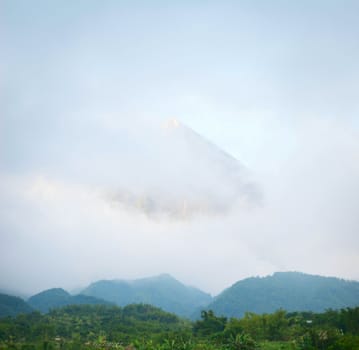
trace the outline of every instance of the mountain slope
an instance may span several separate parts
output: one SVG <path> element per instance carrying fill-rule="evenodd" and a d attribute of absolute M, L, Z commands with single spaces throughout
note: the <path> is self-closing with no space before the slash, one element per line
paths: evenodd
<path fill-rule="evenodd" d="M 240 281 L 224 291 L 219 295 L 208 305 L 207 309 L 211 309 L 217 314 L 224 315 L 228 317 L 242 317 L 246 311 L 257 313 L 270 313 L 282 308 L 288 311 L 307 311 L 322 312 L 329 308 L 336 309 L 347 307 L 359 306 L 359 282 L 347 281 L 338 278 L 317 276 L 296 272 L 276 272 L 272 276 L 249 278 Z"/>
<path fill-rule="evenodd" d="M 164 274 L 154 277 L 128 281 L 123 280 L 99 281 L 92 284 L 82 291 L 82 294 L 89 295 L 107 300 L 115 303 L 120 306 L 123 306 L 134 303 L 141 303 L 150 304 L 161 308 L 166 311 L 174 313 L 181 316 L 188 317 L 192 314 L 194 309 L 208 304 L 211 300 L 211 296 L 195 288 L 186 286 L 181 283 L 169 275 Z"/>
<path fill-rule="evenodd" d="M 245 208 L 257 205 L 260 198 L 260 191 L 250 178 L 248 170 L 236 159 L 188 127 L 172 118 L 163 130 L 149 132 L 147 136 L 152 141 L 144 146 L 143 152 L 146 156 L 146 163 L 142 160 L 134 161 L 137 156 L 133 155 L 133 163 L 138 163 L 138 173 L 147 175 L 147 179 L 141 179 L 140 183 L 133 184 L 133 175 L 131 181 L 119 183 L 116 189 L 109 191 L 109 199 L 121 206 L 143 212 L 150 217 L 166 217 L 178 220 L 186 220 L 199 216 L 205 216 L 224 215 L 237 206 Z M 142 140 L 137 140 L 140 145 Z"/>
<path fill-rule="evenodd" d="M 110 303 L 98 298 L 93 297 L 79 294 L 80 295 L 72 296 L 67 292 L 60 288 L 54 288 L 39 293 L 33 296 L 28 299 L 28 304 L 33 308 L 40 311 L 45 313 L 52 309 L 68 305 L 87 304 L 91 305 L 102 304 L 110 304 Z"/>
<path fill-rule="evenodd" d="M 5 294 L 0 294 L 0 317 L 11 316 L 15 316 L 18 314 L 25 313 L 29 313 L 33 311 L 33 309 L 22 299 L 18 297 L 12 296 Z"/>

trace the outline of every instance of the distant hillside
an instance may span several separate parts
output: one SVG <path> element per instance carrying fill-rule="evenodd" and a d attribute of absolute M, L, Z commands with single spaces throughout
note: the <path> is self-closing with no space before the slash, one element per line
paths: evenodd
<path fill-rule="evenodd" d="M 236 283 L 232 286 L 221 293 L 208 305 L 207 309 L 211 309 L 217 314 L 229 317 L 242 317 L 246 311 L 257 313 L 270 313 L 282 308 L 288 311 L 307 311 L 322 312 L 329 308 L 336 309 L 347 307 L 359 306 L 359 282 L 347 281 L 332 277 L 325 277 L 312 275 L 296 272 L 277 272 L 271 276 L 247 278 Z"/>
<path fill-rule="evenodd" d="M 5 294 L 9 296 L 15 296 L 20 298 L 24 300 L 26 300 L 28 299 L 30 295 L 26 293 L 12 289 L 4 288 L 0 288 L 0 294 Z"/>
<path fill-rule="evenodd" d="M 22 313 L 29 313 L 34 310 L 22 299 L 18 297 L 12 296 L 5 294 L 0 294 L 0 317 L 11 316 L 15 316 Z"/>
<path fill-rule="evenodd" d="M 42 292 L 37 294 L 33 296 L 28 299 L 28 304 L 33 308 L 40 311 L 45 313 L 52 309 L 62 307 L 67 305 L 90 304 L 88 305 L 105 304 L 112 304 L 108 302 L 101 299 L 85 295 L 80 294 L 75 296 L 71 296 L 68 292 L 60 288 L 54 288 Z"/>
<path fill-rule="evenodd" d="M 113 302 L 120 306 L 136 303 L 141 303 L 150 304 L 160 308 L 166 311 L 171 312 L 184 317 L 189 317 L 197 307 L 205 307 L 212 299 L 210 295 L 192 287 L 186 286 L 167 274 L 163 274 L 155 277 L 135 280 L 131 281 L 119 280 L 104 280 L 93 283 L 82 292 L 82 294 L 89 295 Z"/>

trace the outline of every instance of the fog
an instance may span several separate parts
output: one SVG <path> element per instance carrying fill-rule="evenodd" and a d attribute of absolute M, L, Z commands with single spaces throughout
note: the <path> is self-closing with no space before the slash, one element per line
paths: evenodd
<path fill-rule="evenodd" d="M 183 282 L 216 294 L 241 278 L 291 270 L 358 280 L 359 252 L 359 104 L 358 4 L 350 1 L 336 2 L 324 1 L 293 3 L 252 1 L 167 4 L 163 2 L 62 2 L 61 6 L 43 1 L 3 1 L 1 20 L 0 111 L 0 288 L 29 294 L 53 287 L 80 288 L 97 279 L 145 277 L 166 272 Z"/>

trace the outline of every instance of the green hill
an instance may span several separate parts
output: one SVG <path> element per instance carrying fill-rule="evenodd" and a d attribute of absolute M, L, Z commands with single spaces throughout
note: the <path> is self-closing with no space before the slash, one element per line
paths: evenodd
<path fill-rule="evenodd" d="M 80 294 L 75 296 L 71 296 L 68 292 L 60 288 L 54 288 L 42 292 L 37 294 L 33 296 L 28 299 L 28 304 L 33 308 L 40 311 L 45 313 L 52 309 L 62 307 L 68 305 L 72 305 L 87 304 L 91 305 L 102 304 L 110 304 L 110 303 L 101 299 L 90 296 Z"/>
<path fill-rule="evenodd" d="M 210 295 L 192 287 L 186 286 L 167 274 L 163 274 L 155 277 L 129 281 L 121 280 L 104 280 L 93 283 L 81 292 L 83 294 L 92 296 L 113 302 L 120 306 L 136 303 L 141 303 L 150 304 L 183 317 L 189 317 L 197 307 L 204 307 L 212 300 Z"/>
<path fill-rule="evenodd" d="M 270 313 L 282 308 L 288 311 L 306 311 L 321 312 L 327 309 L 338 309 L 346 307 L 353 307 L 359 305 L 359 282 L 349 281 L 332 277 L 325 277 L 312 275 L 296 272 L 276 272 L 272 276 L 262 277 L 254 277 L 241 280 L 219 294 L 207 308 L 212 310 L 217 314 L 229 317 L 242 317 L 246 311 L 260 314 L 265 313 Z"/>
<path fill-rule="evenodd" d="M 22 299 L 18 297 L 12 296 L 5 294 L 0 294 L 0 317 L 11 316 L 15 316 L 19 314 L 23 314 L 32 312 L 33 311 L 31 307 Z"/>

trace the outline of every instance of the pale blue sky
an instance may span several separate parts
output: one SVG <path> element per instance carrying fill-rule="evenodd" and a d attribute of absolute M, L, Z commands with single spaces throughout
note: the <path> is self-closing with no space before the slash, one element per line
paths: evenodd
<path fill-rule="evenodd" d="M 52 244 L 52 239 L 28 237 L 10 217 L 29 222 L 29 231 L 39 229 L 43 204 L 22 198 L 17 189 L 31 188 L 31 197 L 39 186 L 54 186 L 66 194 L 59 202 L 73 200 L 74 193 L 91 191 L 92 186 L 109 186 L 121 180 L 120 163 L 131 169 L 131 155 L 139 160 L 144 159 L 146 145 L 154 141 L 146 130 L 162 125 L 168 118 L 175 117 L 240 160 L 263 189 L 264 205 L 262 211 L 239 224 L 240 238 L 231 237 L 237 226 L 235 217 L 223 219 L 224 237 L 210 233 L 210 247 L 222 247 L 223 253 L 216 262 L 219 269 L 228 269 L 214 281 L 206 280 L 205 265 L 190 273 L 179 268 L 180 255 L 175 258 L 155 250 L 159 260 L 152 267 L 144 268 L 140 258 L 133 258 L 133 268 L 128 271 L 89 266 L 87 275 L 79 283 L 98 277 L 159 273 L 168 265 L 171 272 L 186 281 L 212 291 L 218 291 L 227 284 L 247 275 L 268 273 L 278 269 L 293 269 L 359 279 L 354 267 L 359 264 L 357 235 L 359 224 L 357 219 L 359 162 L 359 3 L 355 1 L 55 1 L 32 1 L 2 0 L 0 6 L 1 19 L 0 98 L 0 169 L 3 179 L 3 197 L 15 204 L 1 216 L 0 229 L 7 232 L 3 239 L 21 243 L 30 240 Z M 26 266 L 11 278 L 10 256 L 17 256 L 21 251 L 14 242 L 0 265 L 5 283 L 14 289 L 28 272 Z M 225 254 L 233 239 L 248 256 L 250 266 L 231 270 L 228 266 L 240 263 L 235 254 Z M 60 232 L 61 213 L 47 207 L 49 220 L 42 231 Z M 324 247 L 319 257 L 307 260 L 304 246 Z M 49 287 L 57 279 L 38 279 L 29 288 Z M 86 224 L 69 219 L 83 239 Z M 80 272 L 64 278 L 64 283 L 69 286 L 77 283 Z M 196 246 L 190 237 L 199 228 L 193 223 L 185 229 L 189 232 L 188 245 Z M 156 232 L 156 224 L 143 222 L 143 231 Z M 163 230 L 176 236 L 178 228 L 164 224 Z M 294 241 L 299 249 L 291 255 L 284 252 Z M 206 239 L 205 229 L 214 225 L 205 223 L 198 240 Z M 275 244 L 266 250 L 266 243 L 282 240 L 282 249 Z M 29 208 L 38 214 L 29 219 L 25 214 Z M 157 177 L 149 171 L 143 182 Z M 161 243 L 161 237 L 154 235 L 153 242 Z M 116 221 L 108 231 L 121 227 Z M 213 257 L 210 253 L 207 258 L 210 269 Z M 328 258 L 329 253 L 334 257 L 334 264 Z M 108 252 L 111 261 L 118 261 Z M 0 207 L 8 207 L 3 200 Z M 63 274 L 59 266 L 53 268 Z"/>
<path fill-rule="evenodd" d="M 255 153 L 265 146 L 258 139 L 258 129 L 276 124 L 285 129 L 295 127 L 299 118 L 356 118 L 358 111 L 356 92 L 358 88 L 358 4 L 354 1 L 314 1 L 294 2 L 282 1 L 168 2 L 98 1 L 50 3 L 46 1 L 3 1 L 3 33 L 5 58 L 2 65 L 6 116 L 30 120 L 23 130 L 26 141 L 26 131 L 51 133 L 54 125 L 61 124 L 63 119 L 102 119 L 105 113 L 112 124 L 121 125 L 134 118 L 163 119 L 175 116 L 223 146 L 229 151 L 251 163 Z M 240 141 L 249 136 L 250 142 Z M 42 113 L 37 110 L 40 104 Z"/>

